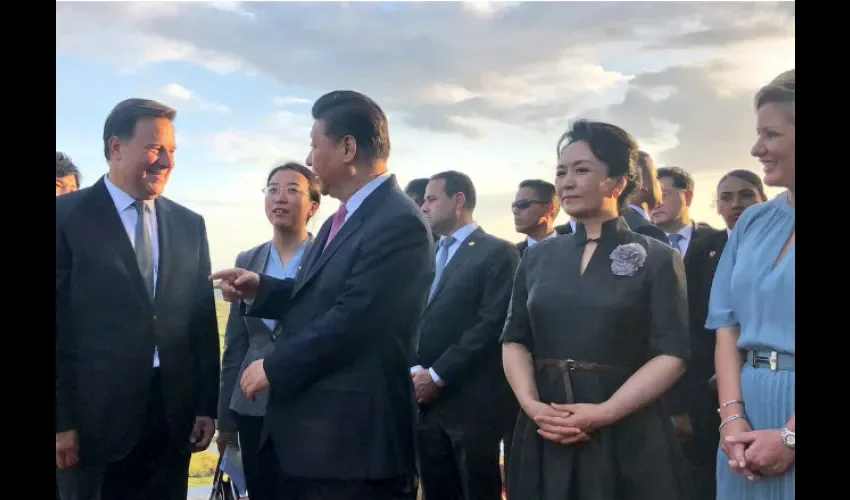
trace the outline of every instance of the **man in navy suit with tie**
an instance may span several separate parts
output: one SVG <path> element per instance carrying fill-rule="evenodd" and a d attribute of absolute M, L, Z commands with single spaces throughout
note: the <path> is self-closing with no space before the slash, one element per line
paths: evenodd
<path fill-rule="evenodd" d="M 296 280 L 279 280 L 242 269 L 230 269 L 213 274 L 210 279 L 221 279 L 222 294 L 228 300 L 244 300 L 244 314 L 280 320 L 274 350 L 268 357 L 247 367 L 240 386 L 249 398 L 264 390 L 270 390 L 265 423 L 269 435 L 260 452 L 278 464 L 280 498 L 292 499 L 413 500 L 415 496 L 414 424 L 416 405 L 409 371 L 414 336 L 435 271 L 432 237 L 420 209 L 401 191 L 387 167 L 390 145 L 386 115 L 369 97 L 352 91 L 335 91 L 321 97 L 314 105 L 311 151 L 306 161 L 321 179 L 323 193 L 341 200 L 339 211 L 322 226 Z"/>

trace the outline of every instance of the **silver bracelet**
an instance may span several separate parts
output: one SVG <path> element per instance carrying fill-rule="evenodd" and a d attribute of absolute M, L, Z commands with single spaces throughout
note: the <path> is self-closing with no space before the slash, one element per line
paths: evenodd
<path fill-rule="evenodd" d="M 720 424 L 718 428 L 718 431 L 722 429 L 723 427 L 729 423 L 738 419 L 745 419 L 747 418 L 745 414 L 736 414 L 729 417 Z"/>
<path fill-rule="evenodd" d="M 717 409 L 718 415 L 721 411 L 721 410 L 735 404 L 739 404 L 743 407 L 745 406 L 743 401 L 741 400 L 731 400 L 721 404 L 719 408 Z"/>

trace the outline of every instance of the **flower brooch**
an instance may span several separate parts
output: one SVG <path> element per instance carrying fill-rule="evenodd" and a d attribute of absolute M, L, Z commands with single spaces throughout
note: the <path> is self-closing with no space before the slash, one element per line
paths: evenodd
<path fill-rule="evenodd" d="M 632 276 L 644 265 L 647 254 L 645 248 L 641 245 L 637 243 L 630 243 L 617 246 L 610 255 L 612 273 L 618 276 Z"/>

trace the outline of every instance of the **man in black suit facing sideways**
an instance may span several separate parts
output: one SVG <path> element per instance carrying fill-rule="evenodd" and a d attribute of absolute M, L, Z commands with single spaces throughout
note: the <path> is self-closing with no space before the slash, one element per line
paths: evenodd
<path fill-rule="evenodd" d="M 441 235 L 436 256 L 436 272 L 417 337 L 415 366 L 410 368 L 417 399 L 421 409 L 417 433 L 420 469 L 425 498 L 429 500 L 500 500 L 502 488 L 499 466 L 500 442 L 516 418 L 519 408 L 507 383 L 502 366 L 499 339 L 505 320 L 519 254 L 514 244 L 487 234 L 472 219 L 477 197 L 470 177 L 458 172 L 448 171 L 430 177 L 422 210 L 435 233 Z"/>
<path fill-rule="evenodd" d="M 716 455 L 719 438 L 718 428 L 720 420 L 716 410 L 718 404 L 716 391 L 708 384 L 714 372 L 714 335 L 705 329 L 709 298 L 715 263 L 711 264 L 706 243 L 725 233 L 702 223 L 696 223 L 690 218 L 689 209 L 693 200 L 695 184 L 691 174 L 678 167 L 667 167 L 657 170 L 662 189 L 662 203 L 651 212 L 653 222 L 665 231 L 672 247 L 682 254 L 687 278 L 691 345 L 691 358 L 686 372 L 667 393 L 666 398 L 685 455 L 689 463 L 699 499 L 713 499 L 715 494 Z"/>
<path fill-rule="evenodd" d="M 434 268 L 431 234 L 419 208 L 401 191 L 387 169 L 390 144 L 386 115 L 372 99 L 353 91 L 335 91 L 321 97 L 313 106 L 312 146 L 307 161 L 320 178 L 323 192 L 341 201 L 339 211 L 322 226 L 296 280 L 279 280 L 237 268 L 214 273 L 210 279 L 221 279 L 221 291 L 227 300 L 245 299 L 245 314 L 279 320 L 274 350 L 266 359 L 253 362 L 244 372 L 240 387 L 249 398 L 264 390 L 270 390 L 265 420 L 268 437 L 262 446 L 261 458 L 278 464 L 280 500 L 323 499 L 382 500 L 415 499 L 414 417 L 416 409 L 409 372 L 414 334 L 424 307 Z"/>
<path fill-rule="evenodd" d="M 219 341 L 213 291 L 208 279 L 210 261 L 204 218 L 161 196 L 175 164 L 174 110 L 153 100 L 129 99 L 118 104 L 105 121 L 103 141 L 110 172 L 90 187 L 56 198 L 56 448 L 57 482 L 62 500 L 122 500 L 145 499 L 186 500 L 190 453 L 207 449 L 214 433 L 219 379 Z"/>

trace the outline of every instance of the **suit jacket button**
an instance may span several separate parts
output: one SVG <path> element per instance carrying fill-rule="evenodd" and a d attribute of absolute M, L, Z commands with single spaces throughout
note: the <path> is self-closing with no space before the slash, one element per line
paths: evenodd
<path fill-rule="evenodd" d="M 154 314 L 152 318 L 154 322 L 155 321 L 157 320 L 157 316 Z"/>

